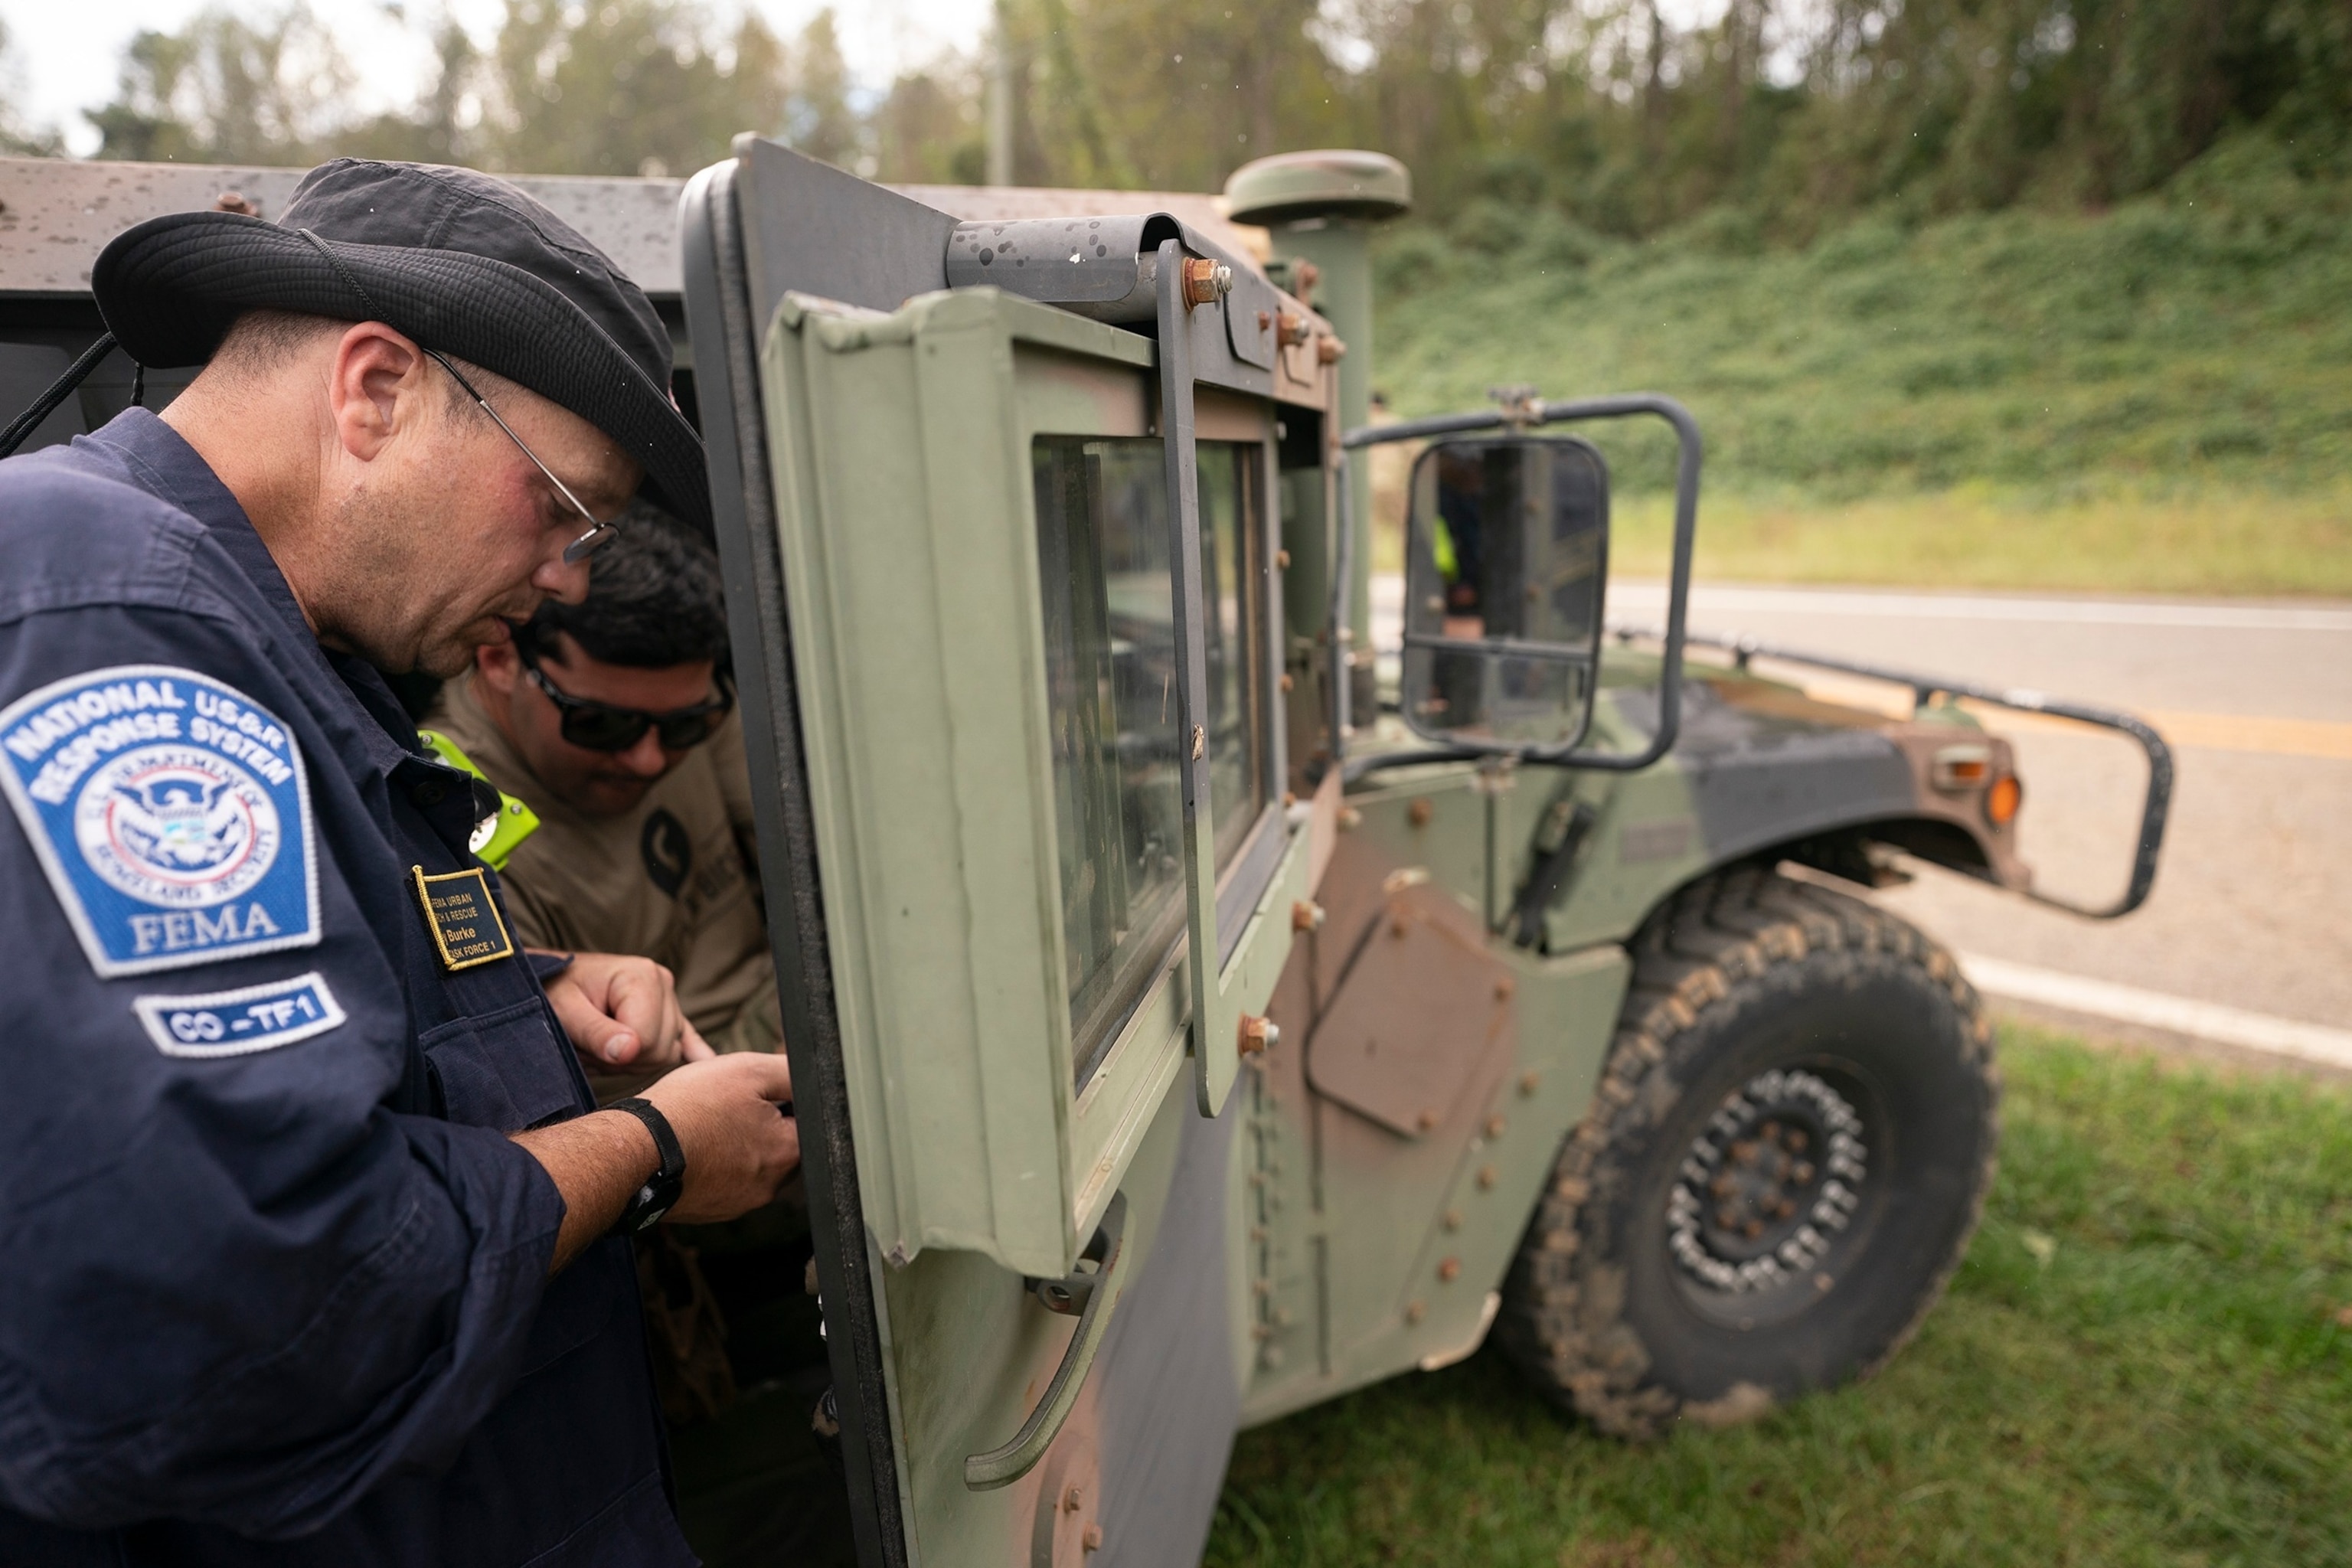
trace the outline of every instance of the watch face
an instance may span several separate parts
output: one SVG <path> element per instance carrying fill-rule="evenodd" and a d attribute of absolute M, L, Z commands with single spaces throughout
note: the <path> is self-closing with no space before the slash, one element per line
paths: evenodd
<path fill-rule="evenodd" d="M 626 1228 L 632 1231 L 643 1231 L 659 1223 L 676 1204 L 683 1183 L 675 1178 L 666 1179 L 657 1174 L 643 1186 L 628 1206 L 624 1217 Z"/>

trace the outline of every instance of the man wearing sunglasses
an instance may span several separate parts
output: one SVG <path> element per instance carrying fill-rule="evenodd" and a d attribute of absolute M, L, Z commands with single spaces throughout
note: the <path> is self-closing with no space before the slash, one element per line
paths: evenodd
<path fill-rule="evenodd" d="M 474 668 L 445 688 L 426 725 L 458 746 L 500 791 L 529 805 L 541 823 L 514 850 L 502 871 L 517 931 L 532 947 L 644 954 L 674 972 L 680 1008 L 717 1051 L 774 1050 L 782 1044 L 772 965 L 759 896 L 745 764 L 725 664 L 728 637 L 717 560 L 708 545 L 642 501 L 626 512 L 614 540 L 593 557 L 588 596 L 576 605 L 549 601 L 508 639 L 477 648 Z M 604 1099 L 633 1092 L 642 1079 L 617 1074 L 597 1086 Z"/>
<path fill-rule="evenodd" d="M 109 331 L 77 365 L 84 375 L 115 345 L 141 366 L 205 368 L 161 414 L 134 405 L 90 436 L 0 465 L 0 927 L 9 1083 L 0 1117 L 0 1564 L 685 1568 L 627 1237 L 666 1218 L 719 1222 L 767 1205 L 798 1163 L 785 1060 L 754 1052 L 706 1059 L 660 968 L 639 956 L 529 954 L 472 840 L 484 813 L 471 776 L 426 752 L 383 675 L 457 675 L 479 644 L 586 590 L 585 558 L 640 490 L 700 529 L 710 514 L 699 442 L 669 397 L 670 339 L 645 293 L 554 213 L 508 184 L 461 170 L 339 159 L 307 175 L 276 222 L 223 212 L 170 214 L 121 233 L 92 261 L 91 291 Z M 600 1110 L 581 1058 L 638 1068 L 681 1062 L 636 1100 Z"/>

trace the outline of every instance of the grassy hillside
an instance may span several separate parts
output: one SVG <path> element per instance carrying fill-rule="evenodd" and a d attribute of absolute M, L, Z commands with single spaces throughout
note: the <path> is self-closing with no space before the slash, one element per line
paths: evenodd
<path fill-rule="evenodd" d="M 2254 143 L 2221 150 L 2156 198 L 2090 216 L 2014 211 L 1916 225 L 1865 218 L 1799 250 L 1764 250 L 1748 219 L 1720 212 L 1645 245 L 1604 240 L 1549 212 L 1477 208 L 1447 233 L 1405 229 L 1382 243 L 1378 380 L 1396 415 L 1477 405 L 1496 384 L 1536 384 L 1551 397 L 1645 387 L 1678 395 L 1700 416 L 1709 445 L 1701 565 L 1715 575 L 2204 592 L 2352 594 L 2352 192 L 2300 184 Z M 1664 440 L 1611 441 L 1627 505 L 1621 556 L 1632 566 L 1664 564 L 1664 506 L 1641 495 L 1667 480 Z"/>

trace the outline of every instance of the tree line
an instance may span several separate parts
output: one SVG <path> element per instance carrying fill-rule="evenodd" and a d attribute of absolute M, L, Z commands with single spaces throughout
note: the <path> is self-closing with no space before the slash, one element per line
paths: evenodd
<path fill-rule="evenodd" d="M 784 38 L 746 9 L 722 15 L 691 0 L 511 0 L 488 44 L 446 19 L 425 20 L 437 66 L 414 102 L 364 118 L 345 112 L 353 74 L 314 15 L 300 4 L 261 15 L 209 9 L 175 32 L 143 32 L 128 47 L 114 99 L 88 111 L 104 157 L 300 163 L 339 153 L 421 158 L 537 173 L 683 173 L 721 156 L 733 132 L 753 129 L 881 180 L 973 183 L 983 177 L 990 93 L 1000 93 L 1014 184 L 1211 189 L 1249 158 L 1297 147 L 1346 144 L 1390 151 L 1413 168 L 1423 211 L 1442 221 L 1472 207 L 1550 208 L 1601 233 L 1644 236 L 1710 210 L 1738 212 L 1766 234 L 1801 237 L 1835 214 L 1888 205 L 1923 214 L 2012 205 L 2100 206 L 2153 188 L 2232 133 L 2267 137 L 2305 178 L 2340 174 L 2352 123 L 2352 0 L 1718 0 L 1699 14 L 1657 0 L 997 0 L 992 41 L 974 54 L 945 53 L 880 88 L 852 81 L 830 10 Z M 0 106 L 0 140 L 19 152 L 55 148 Z"/>

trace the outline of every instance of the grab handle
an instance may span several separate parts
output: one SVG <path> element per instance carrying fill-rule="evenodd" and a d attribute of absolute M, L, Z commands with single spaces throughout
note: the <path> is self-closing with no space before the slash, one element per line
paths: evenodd
<path fill-rule="evenodd" d="M 1078 1326 L 1042 1399 L 1012 1439 L 1002 1447 L 965 1458 L 964 1480 L 968 1489 L 982 1491 L 1003 1487 L 1024 1476 L 1045 1455 L 1073 1407 L 1104 1337 L 1125 1281 L 1117 1272 L 1122 1255 L 1126 1202 L 1123 1192 L 1114 1194 L 1099 1227 L 1071 1274 L 1059 1279 L 1031 1279 L 1027 1286 L 1050 1311 L 1079 1314 Z"/>

